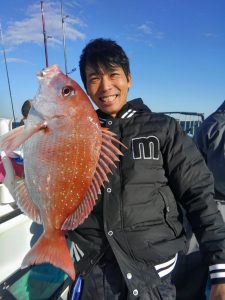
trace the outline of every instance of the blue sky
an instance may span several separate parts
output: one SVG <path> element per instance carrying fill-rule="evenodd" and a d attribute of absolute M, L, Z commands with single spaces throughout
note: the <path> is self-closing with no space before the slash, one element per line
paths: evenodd
<path fill-rule="evenodd" d="M 70 76 L 82 86 L 78 68 L 79 57 L 83 48 L 91 39 L 99 37 L 110 38 L 117 41 L 125 50 L 130 60 L 133 83 L 129 93 L 129 99 L 142 97 L 146 104 L 154 111 L 180 111 L 201 112 L 207 116 L 217 108 L 225 98 L 225 0 L 219 0 L 95 0 L 63 0 L 64 14 L 69 16 L 65 21 L 67 60 L 68 71 L 78 67 Z M 35 73 L 45 67 L 45 62 L 41 15 L 41 6 L 40 1 L 30 0 L 8 0 L 1 1 L 0 12 L 0 20 L 2 27 L 4 46 L 6 55 L 15 113 L 17 120 L 21 118 L 20 108 L 25 100 L 34 97 L 38 87 Z M 62 39 L 61 16 L 60 12 L 61 0 L 49 1 L 45 0 L 44 5 L 45 22 L 47 35 L 52 37 L 48 39 L 48 57 L 49 65 L 57 64 L 65 71 Z M 0 117 L 7 117 L 12 118 L 10 99 L 3 55 L 0 50 Z"/>

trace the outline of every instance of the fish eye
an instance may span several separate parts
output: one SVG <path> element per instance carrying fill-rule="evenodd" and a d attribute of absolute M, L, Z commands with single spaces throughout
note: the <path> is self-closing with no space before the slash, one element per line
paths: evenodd
<path fill-rule="evenodd" d="M 72 87 L 68 86 L 66 86 L 62 88 L 62 95 L 65 97 L 71 96 L 75 95 L 75 91 Z"/>

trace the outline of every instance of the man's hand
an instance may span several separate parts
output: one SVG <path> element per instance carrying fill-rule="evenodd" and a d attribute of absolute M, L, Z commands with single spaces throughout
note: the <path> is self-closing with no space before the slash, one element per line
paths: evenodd
<path fill-rule="evenodd" d="M 221 284 L 215 284 L 211 286 L 210 299 L 211 300 L 225 300 L 225 283 Z"/>

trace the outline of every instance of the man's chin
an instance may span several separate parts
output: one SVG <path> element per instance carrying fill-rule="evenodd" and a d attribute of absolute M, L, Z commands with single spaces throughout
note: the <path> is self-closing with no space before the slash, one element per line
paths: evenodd
<path fill-rule="evenodd" d="M 99 105 L 100 110 L 113 117 L 115 117 L 122 108 L 125 103 L 122 106 L 122 103 L 114 103 L 111 105 L 103 105 L 100 107 Z"/>
<path fill-rule="evenodd" d="M 105 108 L 101 109 L 103 112 L 113 117 L 115 117 L 118 112 L 116 109 L 109 108 L 103 107 Z"/>

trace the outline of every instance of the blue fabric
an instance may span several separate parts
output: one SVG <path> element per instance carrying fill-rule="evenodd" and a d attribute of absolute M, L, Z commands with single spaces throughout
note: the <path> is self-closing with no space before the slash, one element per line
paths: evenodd
<path fill-rule="evenodd" d="M 205 293 L 206 299 L 207 300 L 211 299 L 210 298 L 211 284 L 210 278 L 209 277 L 206 285 Z"/>
<path fill-rule="evenodd" d="M 80 276 L 79 275 L 74 286 L 71 298 L 71 300 L 79 300 L 81 295 L 82 288 L 83 278 Z"/>

